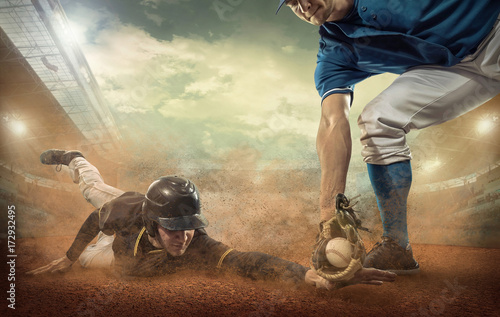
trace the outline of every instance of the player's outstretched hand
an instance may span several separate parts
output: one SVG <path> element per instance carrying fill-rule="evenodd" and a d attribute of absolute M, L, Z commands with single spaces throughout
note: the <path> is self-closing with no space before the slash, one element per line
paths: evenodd
<path fill-rule="evenodd" d="M 376 285 L 380 285 L 384 282 L 391 282 L 395 281 L 397 274 L 387 271 L 385 271 L 373 268 L 362 268 L 356 272 L 354 276 L 351 280 L 347 281 L 347 285 L 364 284 Z"/>
<path fill-rule="evenodd" d="M 306 272 L 305 280 L 307 284 L 314 285 L 318 288 L 326 289 L 331 290 L 337 289 L 341 287 L 358 284 L 380 285 L 384 282 L 394 282 L 397 275 L 391 272 L 380 270 L 372 268 L 362 268 L 356 272 L 353 278 L 346 282 L 342 283 L 337 283 L 329 281 L 321 277 L 312 269 Z"/>
<path fill-rule="evenodd" d="M 47 273 L 63 273 L 69 271 L 73 263 L 65 254 L 65 256 L 59 259 L 53 261 L 47 265 L 44 266 L 37 269 L 35 269 L 26 273 L 26 274 L 33 275 L 37 275 Z"/>

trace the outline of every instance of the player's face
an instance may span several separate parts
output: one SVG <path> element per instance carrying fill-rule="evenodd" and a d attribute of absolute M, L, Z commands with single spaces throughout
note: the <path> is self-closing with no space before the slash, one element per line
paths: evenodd
<path fill-rule="evenodd" d="M 286 3 L 299 18 L 309 23 L 319 26 L 326 22 L 336 21 L 341 19 L 349 12 L 353 5 L 353 0 L 288 0 Z"/>
<path fill-rule="evenodd" d="M 167 252 L 173 256 L 182 256 L 191 242 L 194 234 L 194 230 L 186 230 L 172 231 L 164 228 L 158 225 L 158 230 L 160 238 L 160 242 Z"/>

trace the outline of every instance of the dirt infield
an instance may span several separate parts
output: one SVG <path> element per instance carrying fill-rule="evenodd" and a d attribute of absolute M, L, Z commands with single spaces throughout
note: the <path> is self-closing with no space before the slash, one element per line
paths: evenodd
<path fill-rule="evenodd" d="M 414 252 L 422 267 L 422 271 L 419 275 L 408 277 L 400 276 L 394 284 L 385 284 L 379 287 L 359 285 L 329 292 L 308 287 L 292 289 L 284 284 L 271 284 L 213 272 L 184 272 L 155 279 L 142 278 L 126 280 L 115 277 L 111 272 L 85 270 L 76 265 L 69 274 L 33 277 L 22 274 L 61 256 L 72 241 L 72 237 L 48 237 L 33 239 L 29 238 L 18 240 L 16 245 L 15 290 L 15 310 L 7 308 L 9 302 L 4 299 L 0 310 L 2 316 L 166 316 L 413 316 L 500 316 L 498 301 L 500 293 L 500 271 L 494 267 L 500 262 L 500 250 L 429 245 L 413 245 Z M 286 257 L 301 264 L 307 264 L 307 250 L 303 250 L 293 258 Z M 2 277 L 2 294 L 9 290 L 6 279 Z M 1 248 L 5 248 L 4 240 Z"/>

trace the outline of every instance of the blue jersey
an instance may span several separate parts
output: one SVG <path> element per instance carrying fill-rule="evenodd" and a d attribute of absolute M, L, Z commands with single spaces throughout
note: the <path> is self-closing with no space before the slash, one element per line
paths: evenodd
<path fill-rule="evenodd" d="M 315 77 L 316 87 L 322 99 L 333 93 L 353 92 L 355 84 L 373 75 L 387 72 L 400 74 L 412 67 L 422 65 L 430 65 L 453 66 L 466 56 L 474 52 L 480 42 L 491 30 L 500 12 L 500 0 L 390 0 L 386 1 L 374 0 L 354 0 L 354 6 L 350 13 L 340 21 L 324 23 L 320 28 L 320 43 Z"/>

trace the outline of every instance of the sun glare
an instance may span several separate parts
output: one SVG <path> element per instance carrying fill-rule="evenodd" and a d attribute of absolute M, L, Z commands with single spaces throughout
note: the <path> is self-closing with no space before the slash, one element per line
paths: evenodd
<path fill-rule="evenodd" d="M 14 133 L 15 133 L 18 135 L 24 135 L 26 131 L 26 127 L 22 122 L 18 121 L 14 121 L 12 122 L 11 123 L 11 127 Z"/>
<path fill-rule="evenodd" d="M 494 126 L 494 122 L 490 119 L 489 118 L 485 118 L 481 120 L 480 120 L 478 124 L 477 129 L 479 133 L 484 134 L 488 133 L 493 127 Z"/>

